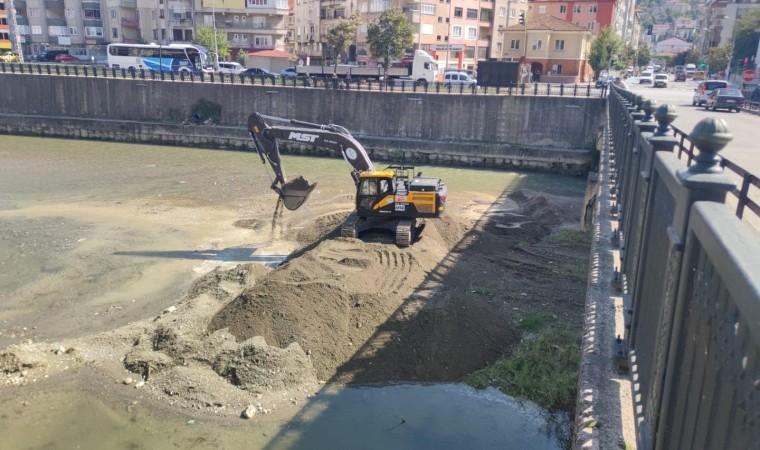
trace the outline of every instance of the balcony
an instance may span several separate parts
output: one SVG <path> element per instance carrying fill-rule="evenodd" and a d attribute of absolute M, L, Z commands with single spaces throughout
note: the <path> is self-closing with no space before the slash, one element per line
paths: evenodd
<path fill-rule="evenodd" d="M 18 10 L 26 10 L 27 6 L 27 4 L 25 0 L 14 0 L 13 3 L 14 7 Z"/>
<path fill-rule="evenodd" d="M 263 34 L 273 34 L 284 35 L 287 33 L 287 29 L 281 24 L 268 24 L 225 21 L 225 22 L 217 24 L 217 29 L 221 29 L 228 32 L 243 32 Z"/>
<path fill-rule="evenodd" d="M 103 27 L 103 21 L 98 19 L 85 19 L 84 22 L 84 26 L 87 27 Z"/>
<path fill-rule="evenodd" d="M 169 21 L 172 26 L 179 27 L 188 26 L 192 26 L 192 20 L 187 18 L 173 18 Z"/>
<path fill-rule="evenodd" d="M 45 7 L 46 9 L 51 10 L 64 10 L 65 6 L 63 0 L 46 0 L 44 1 Z"/>
<path fill-rule="evenodd" d="M 126 18 L 122 17 L 120 22 L 122 27 L 131 28 L 139 28 L 139 21 L 135 18 Z"/>
<path fill-rule="evenodd" d="M 136 9 L 137 7 L 137 1 L 135 0 L 121 0 L 119 4 L 120 8 L 131 9 Z"/>
<path fill-rule="evenodd" d="M 48 17 L 46 21 L 47 26 L 67 26 L 66 19 L 62 17 L 56 17 L 52 18 Z"/>
<path fill-rule="evenodd" d="M 100 10 L 101 6 L 99 2 L 86 1 L 82 1 L 82 9 L 85 10 Z"/>

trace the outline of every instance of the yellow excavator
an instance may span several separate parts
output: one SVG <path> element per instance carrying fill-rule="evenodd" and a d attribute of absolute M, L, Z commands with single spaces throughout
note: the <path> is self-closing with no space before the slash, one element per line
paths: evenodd
<path fill-rule="evenodd" d="M 447 187 L 441 179 L 414 174 L 414 167 L 407 165 L 391 165 L 381 170 L 376 170 L 366 151 L 345 127 L 333 124 L 322 125 L 289 119 L 284 119 L 253 113 L 248 117 L 248 129 L 263 164 L 269 163 L 274 173 L 271 188 L 278 194 L 287 210 L 296 210 L 303 204 L 316 186 L 300 176 L 288 182 L 285 175 L 278 146 L 278 140 L 309 144 L 338 151 L 351 167 L 351 175 L 356 187 L 355 210 L 341 226 L 341 236 L 357 238 L 364 231 L 371 229 L 385 229 L 395 233 L 395 242 L 400 247 L 406 247 L 412 244 L 425 218 L 439 218 L 444 214 L 447 197 Z M 278 120 L 282 125 L 269 124 Z"/>

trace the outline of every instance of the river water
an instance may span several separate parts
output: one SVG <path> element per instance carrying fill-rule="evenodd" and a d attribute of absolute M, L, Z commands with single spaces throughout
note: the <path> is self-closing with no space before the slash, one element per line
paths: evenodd
<path fill-rule="evenodd" d="M 265 216 L 274 201 L 265 168 L 254 153 L 25 137 L 1 135 L 0 140 L 0 348 L 27 341 L 48 342 L 107 331 L 156 314 L 176 301 L 196 277 L 218 266 L 252 262 L 271 264 L 286 256 L 295 246 L 274 246 L 264 237 L 236 224 L 239 219 Z M 487 448 L 558 449 L 567 447 L 570 429 L 567 418 L 553 417 L 537 407 L 489 390 L 480 393 L 461 385 L 406 385 L 344 389 L 327 387 L 289 417 L 267 420 L 230 422 L 196 419 L 191 414 L 102 397 L 103 389 L 95 389 L 75 377 L 62 377 L 23 387 L 0 386 L 0 448 L 311 448 L 442 448 Z M 552 175 L 445 167 L 417 167 L 425 173 L 446 179 L 451 200 L 462 202 L 471 197 L 492 198 L 521 188 L 565 195 L 582 196 L 586 180 Z M 310 201 L 329 202 L 331 198 L 353 196 L 348 166 L 340 159 L 285 157 L 286 172 L 320 182 Z"/>

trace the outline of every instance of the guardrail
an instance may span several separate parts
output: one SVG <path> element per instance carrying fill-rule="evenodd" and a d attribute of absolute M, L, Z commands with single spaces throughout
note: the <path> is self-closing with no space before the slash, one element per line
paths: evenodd
<path fill-rule="evenodd" d="M 556 96 L 585 97 L 605 97 L 607 92 L 606 87 L 598 88 L 591 84 L 535 83 L 514 84 L 502 87 L 496 87 L 453 85 L 441 82 L 432 83 L 390 79 L 386 81 L 363 79 L 296 77 L 286 78 L 273 75 L 255 75 L 195 74 L 188 71 L 176 73 L 141 69 L 137 70 L 119 69 L 81 64 L 66 65 L 58 64 L 12 63 L 0 63 L 0 73 L 13 73 L 39 75 L 55 75 L 162 81 L 254 85 L 262 85 L 343 90 L 358 90 L 473 95 Z"/>
<path fill-rule="evenodd" d="M 620 266 L 612 275 L 612 285 L 621 292 L 625 308 L 625 335 L 613 345 L 620 365 L 631 369 L 638 449 L 650 450 L 683 449 L 687 448 L 741 450 L 758 447 L 760 440 L 760 300 L 760 236 L 738 217 L 747 209 L 757 214 L 757 204 L 748 199 L 746 190 L 757 186 L 755 177 L 718 154 L 732 137 L 724 120 L 712 117 L 701 120 L 689 134 L 670 126 L 677 116 L 673 105 L 659 105 L 625 90 L 613 88 L 608 98 L 609 128 L 613 139 L 609 155 L 611 171 L 610 188 L 619 229 L 612 231 L 612 243 L 619 246 Z M 735 214 L 725 204 L 729 192 L 736 194 L 743 205 Z M 739 190 L 725 169 L 742 176 L 745 181 Z"/>

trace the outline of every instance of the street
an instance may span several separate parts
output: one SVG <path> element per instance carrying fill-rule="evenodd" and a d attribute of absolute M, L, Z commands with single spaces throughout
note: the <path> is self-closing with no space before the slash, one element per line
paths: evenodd
<path fill-rule="evenodd" d="M 721 155 L 756 175 L 760 174 L 760 146 L 757 141 L 757 128 L 760 124 L 760 116 L 743 111 L 739 113 L 722 110 L 715 112 L 706 110 L 705 108 L 692 106 L 692 98 L 698 82 L 693 81 L 681 82 L 675 82 L 671 80 L 667 88 L 654 88 L 649 85 L 631 84 L 628 88 L 647 99 L 657 100 L 658 105 L 669 103 L 676 106 L 678 115 L 673 125 L 685 132 L 690 133 L 694 127 L 703 117 L 719 117 L 725 120 L 730 131 L 733 135 L 733 140 L 721 151 Z"/>

